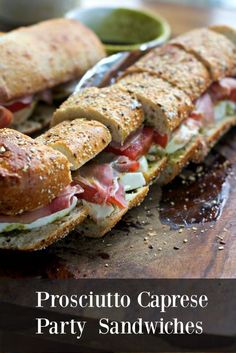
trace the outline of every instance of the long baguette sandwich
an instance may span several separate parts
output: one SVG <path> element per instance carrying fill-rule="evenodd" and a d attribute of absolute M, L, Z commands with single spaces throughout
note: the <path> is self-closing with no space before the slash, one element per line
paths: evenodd
<path fill-rule="evenodd" d="M 112 142 L 102 155 L 111 152 L 119 157 L 124 156 L 141 164 L 141 169 L 147 185 L 162 172 L 159 183 L 164 184 L 170 182 L 182 169 L 190 161 L 199 158 L 211 147 L 210 139 L 216 141 L 228 128 L 236 123 L 235 114 L 235 102 L 234 77 L 236 62 L 236 48 L 233 42 L 223 35 L 208 29 L 199 29 L 177 38 L 162 48 L 153 50 L 125 72 L 115 85 L 105 88 L 90 88 L 73 95 L 55 112 L 52 122 L 53 126 L 64 120 L 71 120 L 80 118 L 93 119 L 100 121 L 108 127 L 112 135 Z M 96 237 L 104 235 L 123 216 L 122 212 L 104 213 L 102 218 L 98 220 L 92 204 L 90 216 L 79 228 L 80 232 L 88 236 Z M 125 110 L 117 119 L 116 114 L 118 97 L 125 97 L 130 94 L 134 95 L 141 105 L 144 113 L 144 121 L 139 130 Z M 130 184 L 135 185 L 140 175 L 135 173 L 124 180 L 124 187 L 127 191 Z M 225 83 L 232 84 L 226 95 L 217 95 Z M 131 202 L 130 207 L 135 206 Z"/>
<path fill-rule="evenodd" d="M 0 248 L 27 251 L 41 249 L 64 237 L 86 218 L 88 213 L 86 208 L 82 203 L 79 196 L 84 191 L 79 184 L 72 177 L 71 171 L 79 168 L 93 158 L 107 146 L 111 139 L 108 129 L 98 122 L 81 120 L 72 122 L 64 122 L 37 141 L 15 130 L 5 128 L 0 130 L 0 190 L 1 194 L 0 205 Z M 46 140 L 51 147 L 39 142 Z"/>
<path fill-rule="evenodd" d="M 159 153 L 168 155 L 168 164 L 159 181 L 165 184 L 170 182 L 190 160 L 200 161 L 223 134 L 232 126 L 236 124 L 236 112 L 235 105 L 236 81 L 235 77 L 236 63 L 235 31 L 230 28 L 218 27 L 214 29 L 198 29 L 187 33 L 173 40 L 161 48 L 155 49 L 138 61 L 124 73 L 118 82 L 123 88 L 139 94 L 139 98 L 142 102 L 147 114 L 150 106 L 147 102 L 150 93 L 144 90 L 160 78 L 168 82 L 182 91 L 191 99 L 194 108 L 189 115 L 173 133 L 164 149 L 159 149 Z"/>
<path fill-rule="evenodd" d="M 52 114 L 55 109 L 53 103 L 61 102 L 61 98 L 67 98 L 73 91 L 73 83 L 81 77 L 88 69 L 105 56 L 104 49 L 100 41 L 92 31 L 81 24 L 77 21 L 66 19 L 57 19 L 47 21 L 28 27 L 18 29 L 0 36 L 0 128 L 9 126 L 24 133 L 30 134 L 39 130 L 49 124 L 50 119 Z"/>

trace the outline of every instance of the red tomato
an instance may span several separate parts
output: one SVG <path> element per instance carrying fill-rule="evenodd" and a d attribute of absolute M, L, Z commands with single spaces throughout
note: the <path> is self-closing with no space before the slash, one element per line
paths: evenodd
<path fill-rule="evenodd" d="M 128 157 L 133 160 L 136 160 L 147 153 L 151 146 L 153 142 L 153 129 L 151 128 L 144 127 L 140 132 L 138 136 L 135 139 L 133 143 L 126 148 L 125 149 L 121 147 L 109 145 L 107 149 L 109 151 L 115 154 L 119 155 L 123 155 Z"/>
<path fill-rule="evenodd" d="M 14 113 L 27 107 L 31 105 L 28 103 L 24 103 L 20 101 L 7 106 L 7 109 Z"/>
<path fill-rule="evenodd" d="M 0 128 L 4 128 L 10 125 L 13 119 L 13 114 L 7 109 L 2 106 L 0 106 Z"/>
<path fill-rule="evenodd" d="M 168 142 L 168 136 L 167 134 L 163 135 L 160 134 L 156 131 L 154 131 L 153 140 L 154 143 L 159 145 L 164 148 L 165 148 Z"/>

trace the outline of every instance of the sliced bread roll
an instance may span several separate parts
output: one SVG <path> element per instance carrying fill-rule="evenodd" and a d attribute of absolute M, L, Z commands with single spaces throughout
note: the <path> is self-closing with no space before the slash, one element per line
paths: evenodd
<path fill-rule="evenodd" d="M 0 102 L 3 103 L 27 96 L 43 90 L 48 89 L 57 85 L 80 77 L 92 66 L 105 56 L 105 52 L 101 42 L 98 38 L 90 29 L 85 27 L 78 21 L 62 18 L 45 21 L 35 25 L 14 30 L 0 37 Z"/>
<path fill-rule="evenodd" d="M 153 127 L 161 134 L 170 134 L 184 119 L 188 117 L 193 108 L 193 105 L 190 98 L 182 91 L 162 79 L 147 73 L 137 73 L 128 75 L 119 81 L 117 85 L 126 92 L 130 92 L 136 95 L 138 99 L 141 103 L 144 111 L 146 124 Z"/>
<path fill-rule="evenodd" d="M 71 182 L 71 175 L 68 161 L 61 153 L 41 144 L 29 137 L 11 129 L 0 129 L 0 192 L 1 196 L 0 201 L 0 214 L 9 215 L 16 215 L 39 208 L 48 204 L 62 192 Z"/>
<path fill-rule="evenodd" d="M 73 95 L 65 102 L 61 106 L 53 115 L 52 126 L 56 125 L 65 120 L 72 120 L 82 118 L 90 120 L 96 120 L 107 126 L 111 133 L 113 141 L 123 144 L 126 138 L 139 127 L 142 125 L 143 119 L 143 112 L 140 104 L 137 100 L 135 95 L 122 91 L 119 87 L 111 86 L 102 89 L 94 88 L 88 88 L 79 93 Z"/>
<path fill-rule="evenodd" d="M 212 30 L 204 28 L 196 29 L 189 32 L 173 39 L 170 43 L 187 51 L 191 53 L 197 57 L 206 67 L 209 71 L 211 75 L 212 80 L 216 81 L 227 76 L 231 76 L 234 71 L 236 64 L 236 48 L 234 44 L 225 36 Z"/>
<path fill-rule="evenodd" d="M 71 170 L 77 170 L 84 164 L 93 158 L 105 148 L 111 141 L 111 137 L 108 128 L 99 122 L 91 120 L 91 121 L 79 119 L 71 121 L 65 121 L 55 126 L 45 133 L 37 138 L 36 141 L 42 144 L 49 146 L 65 155 L 70 162 Z"/>
<path fill-rule="evenodd" d="M 225 36 L 229 40 L 236 46 L 236 28 L 224 25 L 217 25 L 209 27 L 209 29 L 220 34 Z M 235 67 L 233 70 L 233 76 L 235 76 L 236 74 L 236 64 Z"/>
<path fill-rule="evenodd" d="M 225 36 L 227 38 L 236 46 L 236 27 L 232 27 L 225 25 L 216 25 L 209 27 L 209 29 L 220 34 Z"/>
<path fill-rule="evenodd" d="M 183 91 L 193 100 L 197 99 L 208 87 L 211 83 L 211 81 L 209 73 L 205 66 L 193 55 L 180 48 L 168 44 L 160 48 L 156 48 L 143 57 L 125 71 L 124 75 L 136 72 L 148 72 L 167 81 L 178 88 Z"/>
<path fill-rule="evenodd" d="M 78 205 L 70 214 L 52 223 L 42 227 L 33 229 L 29 231 L 14 231 L 10 233 L 4 233 L 0 234 L 0 249 L 9 250 L 27 251 L 31 251 L 40 250 L 45 248 L 68 235 L 77 225 L 84 221 L 88 214 L 86 209 L 84 206 Z"/>
<path fill-rule="evenodd" d="M 77 228 L 77 232 L 81 235 L 94 238 L 99 238 L 103 236 L 111 230 L 122 218 L 131 208 L 136 207 L 142 203 L 146 196 L 149 190 L 147 186 L 141 188 L 129 195 L 129 200 L 128 207 L 123 209 L 118 209 L 114 211 L 111 215 L 103 220 L 96 223 L 92 219 L 88 218 L 79 226 Z"/>

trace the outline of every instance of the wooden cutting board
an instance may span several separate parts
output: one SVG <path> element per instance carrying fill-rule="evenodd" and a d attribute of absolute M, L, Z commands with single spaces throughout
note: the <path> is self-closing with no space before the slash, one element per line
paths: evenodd
<path fill-rule="evenodd" d="M 115 229 L 102 239 L 85 239 L 75 232 L 62 241 L 47 250 L 35 253 L 27 254 L 0 252 L 0 277 L 7 277 L 84 278 L 157 278 L 236 277 L 236 271 L 236 160 L 236 129 L 225 136 L 223 140 L 217 145 L 203 165 L 189 167 L 182 176 L 162 190 L 157 185 L 153 185 L 145 202 L 138 208 L 134 209 L 119 223 Z M 231 19 L 235 18 L 235 13 L 216 10 L 205 10 L 200 17 L 195 16 L 201 12 L 192 8 L 186 8 L 167 5 L 155 5 L 147 0 L 151 9 L 157 9 L 168 18 L 176 34 L 180 31 L 179 22 L 185 30 L 202 25 L 219 22 L 231 24 Z M 212 20 L 211 15 L 217 14 L 218 18 L 222 14 L 218 21 Z M 190 21 L 191 15 L 194 21 Z"/>

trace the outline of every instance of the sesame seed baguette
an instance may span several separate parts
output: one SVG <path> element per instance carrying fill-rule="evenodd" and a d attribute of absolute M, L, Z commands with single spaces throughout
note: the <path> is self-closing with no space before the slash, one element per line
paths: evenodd
<path fill-rule="evenodd" d="M 36 141 L 51 147 L 56 150 L 60 151 L 68 160 L 70 162 L 71 170 L 77 170 L 84 164 L 101 152 L 111 141 L 111 136 L 109 130 L 99 122 L 93 120 L 89 121 L 84 119 L 79 119 L 71 121 L 65 121 L 53 127 L 45 133 L 37 138 Z"/>
<path fill-rule="evenodd" d="M 187 166 L 201 147 L 201 139 L 200 137 L 196 137 L 191 140 L 185 147 L 178 151 L 174 154 L 169 156 L 168 160 L 167 165 L 163 172 L 158 180 L 158 184 L 163 185 L 165 185 L 171 182 L 177 175 L 181 173 L 182 169 Z"/>
<path fill-rule="evenodd" d="M 138 73 L 128 75 L 119 81 L 116 85 L 125 91 L 134 93 L 143 106 L 144 114 L 147 125 L 154 127 L 160 134 L 170 134 L 184 119 L 188 117 L 193 108 L 193 105 L 190 98 L 182 91 L 170 84 L 170 83 L 148 73 Z"/>
<path fill-rule="evenodd" d="M 236 116 L 229 116 L 224 119 L 216 124 L 213 128 L 208 128 L 202 133 L 201 137 L 202 141 L 201 146 L 195 153 L 192 159 L 194 163 L 195 162 L 198 163 L 202 162 L 207 155 L 217 142 L 234 126 L 236 126 Z"/>
<path fill-rule="evenodd" d="M 223 35 L 229 40 L 236 46 L 236 28 L 224 25 L 217 25 L 209 27 L 209 29 L 222 35 Z M 235 76 L 236 74 L 236 64 L 235 67 L 233 71 L 233 76 Z"/>
<path fill-rule="evenodd" d="M 81 77 L 88 69 L 105 56 L 105 51 L 100 41 L 92 31 L 77 21 L 64 18 L 60 18 L 42 22 L 33 26 L 21 28 L 10 32 L 0 37 L 0 102 L 3 103 L 17 99 L 55 86 L 62 83 Z"/>
<path fill-rule="evenodd" d="M 143 119 L 143 112 L 140 104 L 134 95 L 123 91 L 119 87 L 111 86 L 109 87 L 99 89 L 94 87 L 86 89 L 69 97 L 53 115 L 52 126 L 56 125 L 65 120 L 72 120 L 80 118 L 91 120 L 96 120 L 107 126 L 111 133 L 113 141 L 123 144 L 126 138 L 139 127 L 142 125 Z"/>
<path fill-rule="evenodd" d="M 209 29 L 220 34 L 225 36 L 227 38 L 236 46 L 236 27 L 232 27 L 225 25 L 213 25 L 215 26 L 210 26 Z"/>
<path fill-rule="evenodd" d="M 88 237 L 94 238 L 98 238 L 102 237 L 112 229 L 122 218 L 130 209 L 138 206 L 142 203 L 146 196 L 149 190 L 148 186 L 138 189 L 133 195 L 132 199 L 130 200 L 127 208 L 121 209 L 117 209 L 111 216 L 106 218 L 98 223 L 95 223 L 92 219 L 88 218 L 81 224 L 76 228 L 77 232 L 81 235 Z"/>
<path fill-rule="evenodd" d="M 14 130 L 10 129 L 0 129 L 0 192 L 1 196 L 0 201 L 0 214 L 9 215 L 16 215 L 39 208 L 48 204 L 66 188 L 71 182 L 71 174 L 68 160 L 59 152 L 47 146 L 41 145 L 33 139 Z"/>
<path fill-rule="evenodd" d="M 52 223 L 39 228 L 34 229 L 29 231 L 13 231 L 9 233 L 0 234 L 0 249 L 10 250 L 25 251 L 34 251 L 44 249 L 52 244 L 68 235 L 72 231 L 74 230 L 77 225 L 84 221 L 87 216 L 87 211 L 85 207 L 79 204 L 75 209 L 70 212 L 70 214 Z"/>
<path fill-rule="evenodd" d="M 199 28 L 177 37 L 170 41 L 171 44 L 184 49 L 197 57 L 206 67 L 209 71 L 211 75 L 212 80 L 216 81 L 227 76 L 231 76 L 234 71 L 236 64 L 236 48 L 234 44 L 222 34 L 216 32 L 209 29 L 203 28 Z"/>
<path fill-rule="evenodd" d="M 131 66 L 124 72 L 123 77 L 130 73 L 147 72 L 169 82 L 171 84 L 183 91 L 193 100 L 200 97 L 199 96 L 204 92 L 212 82 L 208 71 L 202 63 L 193 55 L 180 48 L 168 44 L 162 47 L 154 49 L 140 59 L 133 65 Z"/>

